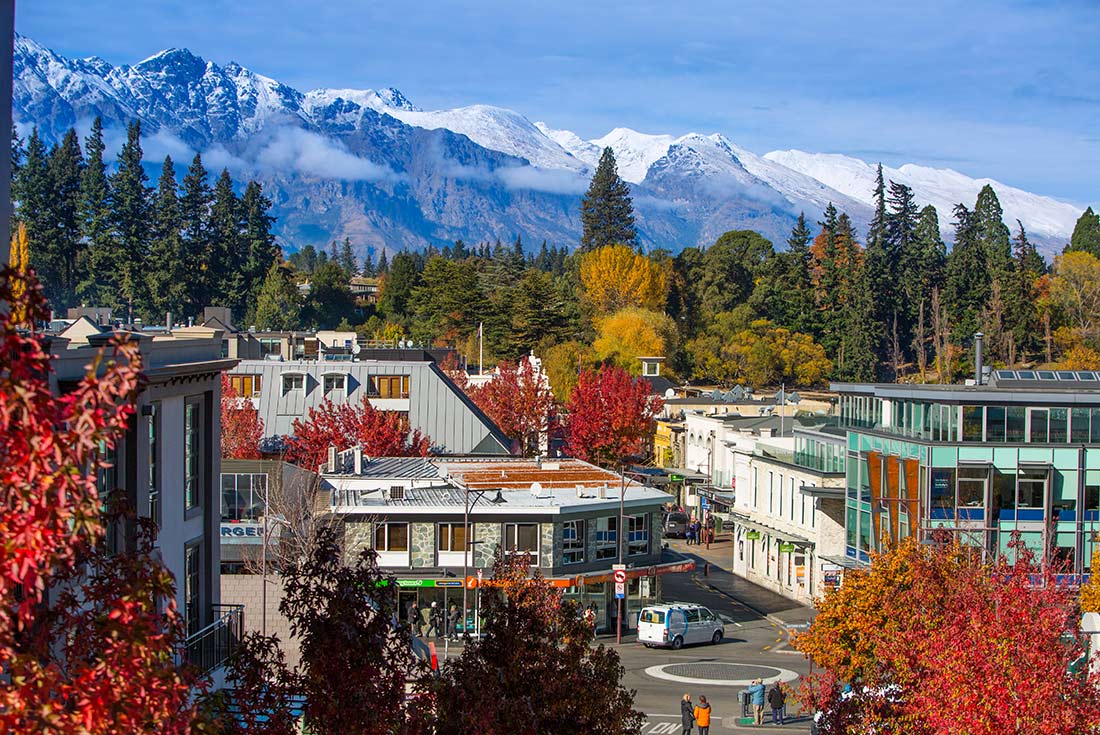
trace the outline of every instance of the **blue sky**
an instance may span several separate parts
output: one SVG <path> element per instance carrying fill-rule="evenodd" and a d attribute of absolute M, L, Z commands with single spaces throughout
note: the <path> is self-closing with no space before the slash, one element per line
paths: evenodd
<path fill-rule="evenodd" d="M 188 0 L 184 1 L 36 0 L 17 4 L 17 30 L 67 56 L 99 55 L 113 63 L 133 63 L 167 46 L 185 47 L 220 64 L 232 60 L 303 90 L 318 87 L 396 87 L 423 109 L 483 103 L 514 108 L 529 117 L 592 139 L 619 125 L 653 133 L 720 132 L 757 153 L 782 148 L 844 153 L 893 165 L 909 162 L 951 168 L 1079 203 L 1100 204 L 1100 0 L 938 0 L 756 1 L 602 2 L 503 0 L 321 0 L 317 2 Z"/>

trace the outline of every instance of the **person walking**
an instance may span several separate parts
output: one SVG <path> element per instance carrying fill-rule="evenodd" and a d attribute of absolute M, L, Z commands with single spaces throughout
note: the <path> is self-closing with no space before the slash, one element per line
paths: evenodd
<path fill-rule="evenodd" d="M 685 537 L 687 545 L 692 545 L 694 537 L 694 522 L 689 521 L 685 529 Z"/>
<path fill-rule="evenodd" d="M 430 607 L 428 617 L 428 623 L 427 636 L 434 638 L 439 636 L 440 630 L 443 626 L 441 612 L 436 601 L 432 601 Z"/>
<path fill-rule="evenodd" d="M 694 709 L 693 715 L 699 730 L 699 735 L 709 735 L 709 730 L 711 714 L 711 708 L 705 696 L 700 695 L 699 699 L 699 703 Z"/>
<path fill-rule="evenodd" d="M 452 603 L 449 610 L 447 619 L 448 625 L 448 636 L 452 639 L 457 638 L 460 616 L 460 614 L 456 604 Z"/>
<path fill-rule="evenodd" d="M 691 735 L 694 724 L 694 708 L 691 701 L 690 694 L 685 693 L 681 701 L 682 735 Z"/>
<path fill-rule="evenodd" d="M 784 725 L 784 709 L 786 696 L 777 680 L 768 692 L 767 699 L 772 711 L 772 724 Z"/>
<path fill-rule="evenodd" d="M 754 720 L 754 725 L 763 725 L 763 717 L 764 713 L 766 689 L 761 679 L 756 679 L 751 686 L 747 690 L 750 696 L 750 702 L 753 708 Z"/>

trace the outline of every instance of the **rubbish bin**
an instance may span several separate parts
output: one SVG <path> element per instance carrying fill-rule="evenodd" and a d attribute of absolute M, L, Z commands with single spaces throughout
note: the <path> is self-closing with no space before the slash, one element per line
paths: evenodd
<path fill-rule="evenodd" d="M 714 529 L 715 535 L 721 534 L 723 527 L 723 519 L 719 516 L 715 516 L 715 522 Z"/>

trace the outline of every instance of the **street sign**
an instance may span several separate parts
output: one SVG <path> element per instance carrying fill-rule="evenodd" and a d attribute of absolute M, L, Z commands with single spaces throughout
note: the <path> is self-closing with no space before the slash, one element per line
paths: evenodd
<path fill-rule="evenodd" d="M 612 567 L 613 570 L 623 570 L 625 571 L 627 567 L 625 564 L 613 564 Z"/>
<path fill-rule="evenodd" d="M 708 498 L 704 496 L 701 496 L 701 508 L 705 511 L 710 509 L 710 503 Z"/>
<path fill-rule="evenodd" d="M 478 581 L 476 577 L 472 576 L 466 576 L 466 587 L 469 589 L 473 589 L 477 587 Z"/>
<path fill-rule="evenodd" d="M 745 538 L 749 540 L 757 540 L 761 538 L 760 532 L 756 530 L 750 530 L 745 533 Z"/>
<path fill-rule="evenodd" d="M 625 570 L 615 570 L 613 573 L 613 577 L 616 584 L 621 584 L 625 583 L 626 579 L 626 574 Z"/>
<path fill-rule="evenodd" d="M 794 543 L 780 543 L 779 548 L 780 552 L 789 553 L 794 552 L 796 548 Z"/>
<path fill-rule="evenodd" d="M 615 594 L 616 598 L 621 599 L 625 598 L 625 582 L 615 582 Z"/>

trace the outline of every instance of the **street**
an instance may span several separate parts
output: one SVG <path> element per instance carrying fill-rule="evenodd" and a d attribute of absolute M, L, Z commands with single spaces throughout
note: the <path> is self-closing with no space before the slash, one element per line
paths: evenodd
<path fill-rule="evenodd" d="M 754 600 L 770 593 L 747 589 L 748 583 L 728 574 L 728 563 L 722 566 L 723 549 L 728 552 L 729 544 L 714 544 L 709 552 L 698 546 L 686 546 L 682 541 L 670 540 L 670 546 L 676 551 L 695 555 L 710 561 L 710 575 L 704 578 L 701 567 L 694 573 L 670 574 L 663 579 L 663 596 L 666 601 L 690 602 L 707 606 L 725 620 L 725 637 L 721 644 L 690 646 L 677 651 L 666 649 L 648 649 L 635 641 L 632 633 L 618 648 L 626 673 L 623 684 L 636 692 L 635 706 L 648 715 L 643 734 L 679 733 L 679 702 L 685 692 L 690 694 L 696 703 L 700 694 L 705 695 L 713 708 L 713 728 L 716 732 L 732 727 L 740 712 L 738 694 L 755 678 L 780 677 L 796 686 L 798 677 L 808 672 L 809 666 L 802 656 L 789 648 L 787 631 L 725 592 L 729 589 L 735 593 L 745 590 L 755 593 Z M 776 600 L 774 606 L 791 608 L 781 619 L 803 620 L 807 614 L 806 608 Z M 788 724 L 774 731 L 809 733 L 808 718 L 788 719 Z M 797 713 L 797 705 L 789 700 L 788 713 Z M 601 638 L 600 642 L 614 646 L 614 639 Z M 766 722 L 770 720 L 770 709 L 766 714 Z"/>

